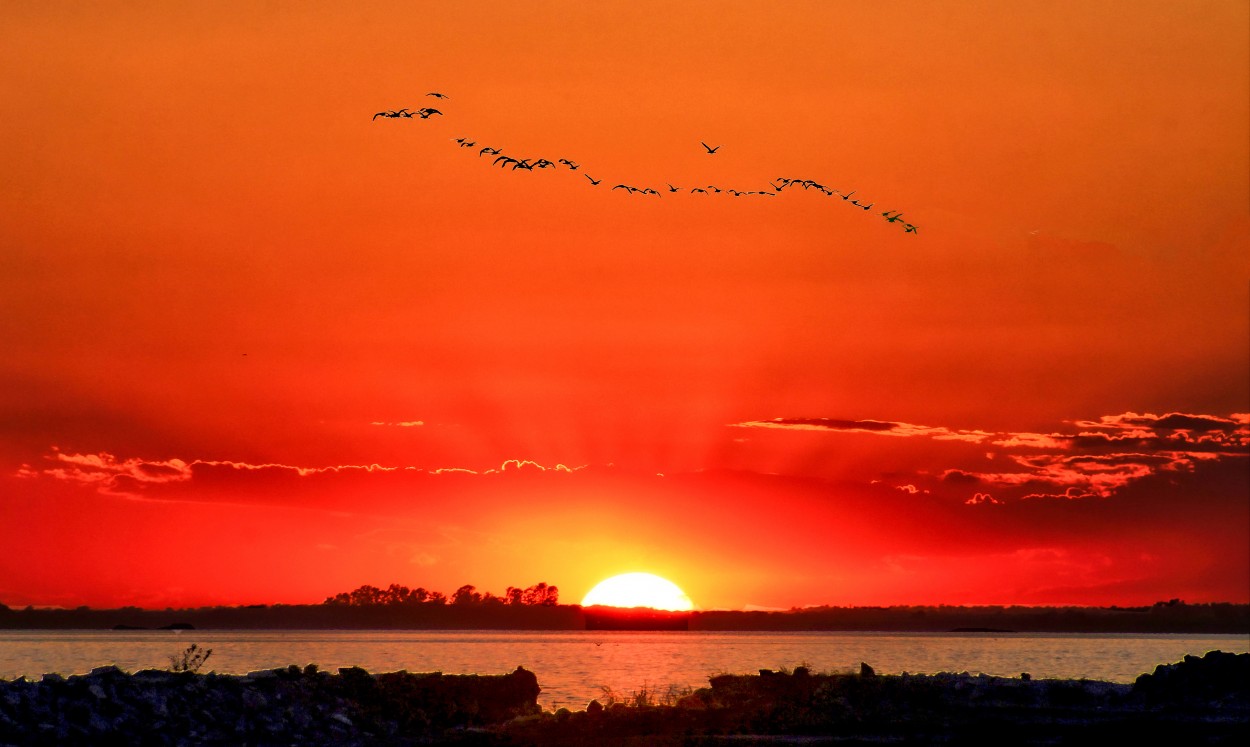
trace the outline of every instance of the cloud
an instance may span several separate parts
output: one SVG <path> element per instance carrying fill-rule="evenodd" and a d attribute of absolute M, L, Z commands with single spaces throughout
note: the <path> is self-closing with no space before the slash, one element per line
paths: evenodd
<path fill-rule="evenodd" d="M 1025 469 L 1017 472 L 973 473 L 965 475 L 985 484 L 1008 486 L 1048 486 L 1061 491 L 1067 497 L 1107 497 L 1134 480 L 1140 479 L 1163 469 L 1192 471 L 1194 459 L 1180 454 L 1147 454 L 1130 453 L 1107 455 L 1012 455 L 1012 460 Z M 1069 493 L 1068 488 L 1082 488 L 1078 493 Z"/>
<path fill-rule="evenodd" d="M 45 459 L 53 464 L 40 468 L 24 463 L 13 475 L 23 479 L 46 478 L 96 488 L 101 494 L 137 498 L 150 489 L 175 483 L 184 484 L 199 479 L 218 479 L 220 473 L 250 473 L 275 477 L 286 476 L 298 479 L 319 476 L 385 473 L 411 473 L 434 476 L 451 475 L 484 476 L 510 474 L 570 473 L 586 469 L 586 465 L 571 467 L 562 464 L 546 465 L 530 460 L 507 460 L 498 467 L 481 470 L 454 467 L 430 469 L 411 466 L 387 466 L 375 463 L 370 464 L 311 467 L 273 463 L 252 463 L 229 460 L 180 459 L 152 460 L 135 457 L 121 458 L 107 452 L 88 454 L 63 452 L 54 446 Z"/>
<path fill-rule="evenodd" d="M 772 420 L 760 421 L 749 421 L 731 424 L 731 427 L 750 428 L 766 428 L 791 430 L 814 431 L 855 432 L 901 437 L 925 436 L 940 440 L 957 440 L 980 443 L 992 434 L 982 431 L 954 430 L 942 427 L 934 427 L 898 422 L 867 420 L 845 420 L 825 418 L 776 418 Z"/>
<path fill-rule="evenodd" d="M 52 453 L 46 457 L 54 466 L 39 470 L 24 464 L 17 472 L 18 476 L 28 478 L 46 475 L 55 479 L 96 487 L 102 494 L 127 495 L 134 489 L 174 482 L 186 482 L 192 478 L 191 464 L 178 458 L 162 461 L 150 461 L 136 458 L 120 459 L 109 453 L 103 452 L 96 454 L 67 454 L 54 447 Z"/>
<path fill-rule="evenodd" d="M 394 422 L 374 421 L 369 424 L 374 426 L 395 427 L 420 427 L 425 425 L 424 421 L 415 420 L 413 421 L 404 421 Z"/>
<path fill-rule="evenodd" d="M 1002 469 L 998 451 L 984 453 L 985 462 L 994 462 L 995 469 L 978 469 L 966 454 L 957 457 L 965 463 L 931 471 L 945 485 L 983 485 L 1006 489 L 1013 498 L 1032 499 L 1048 497 L 1069 500 L 1109 497 L 1129 484 L 1151 475 L 1193 471 L 1201 461 L 1250 456 L 1250 414 L 1236 413 L 1226 416 L 1172 412 L 1161 415 L 1128 412 L 1092 420 L 1067 421 L 1080 428 L 1076 433 L 958 429 L 890 421 L 823 418 L 784 418 L 736 423 L 733 427 L 829 432 L 992 444 L 1014 465 L 1015 469 Z M 919 480 L 927 473 L 915 472 Z"/>
<path fill-rule="evenodd" d="M 1077 436 L 1080 445 L 1091 447 L 1101 442 L 1135 443 L 1144 447 L 1176 448 L 1180 445 L 1192 450 L 1225 451 L 1231 453 L 1250 453 L 1250 414 L 1234 413 L 1227 417 L 1211 415 L 1173 412 L 1162 415 L 1128 412 L 1118 415 L 1102 416 L 1098 421 L 1074 421 L 1077 426 L 1086 429 Z"/>
<path fill-rule="evenodd" d="M 973 495 L 972 497 L 965 501 L 965 505 L 1002 505 L 1002 501 L 997 500 L 989 494 L 978 492 Z"/>
<path fill-rule="evenodd" d="M 795 430 L 868 432 L 873 433 L 890 431 L 897 428 L 902 424 L 884 421 L 862 420 L 844 420 L 824 418 L 811 418 L 807 419 L 793 418 L 776 418 L 768 421 L 751 421 L 732 424 L 731 427 L 754 428 L 771 428 Z"/>

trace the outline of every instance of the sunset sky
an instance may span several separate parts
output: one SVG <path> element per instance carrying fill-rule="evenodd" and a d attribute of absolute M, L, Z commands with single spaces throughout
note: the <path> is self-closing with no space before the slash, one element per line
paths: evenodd
<path fill-rule="evenodd" d="M 965 2 L 587 2 L 3 3 L 0 20 L 0 603 L 99 607 L 316 602 L 364 584 L 493 591 L 547 581 L 572 603 L 609 575 L 642 570 L 675 581 L 701 609 L 782 608 L 821 604 L 1149 604 L 1161 600 L 1250 602 L 1250 8 L 1244 0 Z M 556 165 L 531 171 L 496 165 L 483 148 Z M 373 117 L 403 107 L 440 109 L 428 119 Z M 768 197 L 779 179 L 813 180 L 839 195 L 794 185 Z"/>

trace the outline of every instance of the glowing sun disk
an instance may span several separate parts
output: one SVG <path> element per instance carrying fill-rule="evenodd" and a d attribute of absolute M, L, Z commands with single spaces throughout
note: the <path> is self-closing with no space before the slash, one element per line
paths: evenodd
<path fill-rule="evenodd" d="M 659 610 L 680 611 L 690 611 L 693 607 L 691 600 L 678 586 L 663 578 L 649 573 L 636 572 L 618 575 L 602 581 L 589 591 L 582 600 L 582 606 L 645 607 Z"/>

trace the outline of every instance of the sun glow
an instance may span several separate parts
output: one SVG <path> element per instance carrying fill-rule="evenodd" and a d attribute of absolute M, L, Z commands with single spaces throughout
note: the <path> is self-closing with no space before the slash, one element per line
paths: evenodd
<path fill-rule="evenodd" d="M 586 607 L 598 605 L 624 608 L 643 607 L 660 610 L 677 611 L 689 611 L 693 609 L 693 605 L 689 597 L 675 584 L 661 577 L 648 573 L 635 572 L 618 575 L 602 581 L 589 591 L 582 600 L 582 606 Z"/>

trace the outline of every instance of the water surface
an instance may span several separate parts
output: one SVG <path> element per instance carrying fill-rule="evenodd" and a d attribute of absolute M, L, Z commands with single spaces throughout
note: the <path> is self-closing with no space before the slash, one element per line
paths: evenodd
<path fill-rule="evenodd" d="M 536 673 L 541 687 L 540 706 L 582 708 L 591 698 L 603 698 L 605 687 L 625 698 L 644 686 L 654 691 L 707 686 L 708 676 L 806 665 L 814 671 L 855 671 L 866 661 L 880 673 L 970 672 L 1013 677 L 1027 671 L 1037 678 L 1081 678 L 1127 683 L 1158 665 L 1213 650 L 1250 653 L 1250 635 L 865 633 L 861 632 L 673 632 L 359 631 L 39 631 L 0 631 L 0 678 L 37 677 L 45 673 L 80 674 L 110 663 L 128 671 L 169 667 L 169 658 L 194 643 L 214 651 L 203 671 L 239 674 L 255 670 L 314 663 L 327 670 L 358 665 L 373 672 L 392 671 L 500 674 L 522 666 Z"/>

